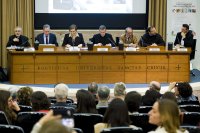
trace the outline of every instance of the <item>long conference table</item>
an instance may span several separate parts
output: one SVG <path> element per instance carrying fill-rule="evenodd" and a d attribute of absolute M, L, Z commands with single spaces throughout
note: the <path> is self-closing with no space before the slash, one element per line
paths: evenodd
<path fill-rule="evenodd" d="M 62 82 L 68 84 L 87 84 L 91 82 L 104 83 L 113 83 L 117 82 L 132 83 L 148 83 L 153 80 L 155 80 L 164 83 L 175 81 L 190 81 L 190 68 L 189 64 L 190 60 L 190 50 L 184 51 L 175 51 L 177 50 L 170 51 L 166 50 L 156 51 L 150 51 L 144 48 L 136 51 L 119 51 L 118 48 L 112 49 L 108 51 L 87 51 L 89 50 L 72 51 L 66 50 L 62 47 L 58 47 L 55 51 L 51 52 L 35 51 L 30 52 L 18 51 L 13 50 L 8 52 L 8 71 L 10 82 L 13 84 L 54 84 Z"/>

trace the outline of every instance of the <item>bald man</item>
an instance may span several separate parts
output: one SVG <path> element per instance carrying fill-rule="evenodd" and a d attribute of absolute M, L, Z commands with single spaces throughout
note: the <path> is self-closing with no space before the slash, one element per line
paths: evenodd
<path fill-rule="evenodd" d="M 138 46 L 138 42 L 136 36 L 133 35 L 133 29 L 131 27 L 127 27 L 125 30 L 125 32 L 122 36 L 121 34 L 120 41 L 121 42 L 125 45 L 123 46 L 130 47 L 137 47 Z"/>
<path fill-rule="evenodd" d="M 14 35 L 12 35 L 10 36 L 7 44 L 6 47 L 14 46 L 18 46 L 29 47 L 30 45 L 30 43 L 28 41 L 28 37 L 27 37 L 23 35 L 22 34 L 22 28 L 20 26 L 16 26 L 18 27 L 15 27 L 14 31 Z"/>
<path fill-rule="evenodd" d="M 151 90 L 155 90 L 159 92 L 160 92 L 161 88 L 161 86 L 159 82 L 155 81 L 151 81 L 149 85 L 150 89 Z"/>

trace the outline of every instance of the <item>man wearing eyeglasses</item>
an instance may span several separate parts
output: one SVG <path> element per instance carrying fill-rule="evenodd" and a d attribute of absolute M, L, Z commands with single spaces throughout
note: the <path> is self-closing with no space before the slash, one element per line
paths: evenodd
<path fill-rule="evenodd" d="M 138 44 L 136 36 L 133 35 L 133 29 L 131 27 L 127 27 L 125 30 L 125 34 L 123 34 L 120 38 L 120 42 L 121 42 L 125 45 L 123 46 L 130 47 L 137 47 Z"/>
<path fill-rule="evenodd" d="M 16 26 L 18 27 L 15 27 L 14 31 L 14 35 L 12 35 L 10 36 L 7 44 L 6 47 L 14 46 L 29 47 L 30 47 L 30 44 L 28 40 L 28 37 L 27 37 L 23 35 L 22 34 L 22 28 L 20 26 Z"/>

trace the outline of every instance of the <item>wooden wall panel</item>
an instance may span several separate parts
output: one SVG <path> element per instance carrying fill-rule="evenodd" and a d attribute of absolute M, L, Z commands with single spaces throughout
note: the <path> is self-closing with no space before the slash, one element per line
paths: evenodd
<path fill-rule="evenodd" d="M 35 73 L 35 84 L 45 84 L 43 83 L 48 84 L 54 84 L 58 83 L 57 80 L 57 74 L 55 73 Z"/>
<path fill-rule="evenodd" d="M 58 83 L 75 84 L 79 83 L 79 72 L 67 72 L 65 73 L 58 73 Z"/>
<path fill-rule="evenodd" d="M 143 64 L 141 63 L 146 64 L 146 55 L 139 55 L 135 54 L 134 56 L 131 54 L 132 55 L 128 54 L 130 55 L 126 55 L 125 60 L 125 64 Z"/>
<path fill-rule="evenodd" d="M 12 73 L 12 81 L 11 79 L 12 83 L 19 84 L 34 84 L 35 83 L 34 80 L 34 73 Z"/>
<path fill-rule="evenodd" d="M 113 83 L 120 82 L 124 82 L 124 72 L 103 72 L 103 82 L 101 83 Z"/>
<path fill-rule="evenodd" d="M 147 83 L 148 83 L 152 81 L 157 81 L 163 83 L 167 83 L 168 81 L 168 72 L 147 72 Z"/>
<path fill-rule="evenodd" d="M 125 72 L 125 83 L 146 83 L 146 72 Z"/>

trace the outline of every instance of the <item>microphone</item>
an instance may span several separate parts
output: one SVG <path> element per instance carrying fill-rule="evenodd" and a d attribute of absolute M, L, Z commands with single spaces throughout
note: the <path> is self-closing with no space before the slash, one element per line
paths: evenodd
<path fill-rule="evenodd" d="M 141 39 L 141 42 L 142 48 L 144 44 L 143 37 L 142 35 L 140 41 Z"/>
<path fill-rule="evenodd" d="M 113 40 L 108 37 L 107 39 L 114 45 L 115 48 L 116 46 L 116 45 L 114 41 L 111 41 Z"/>

